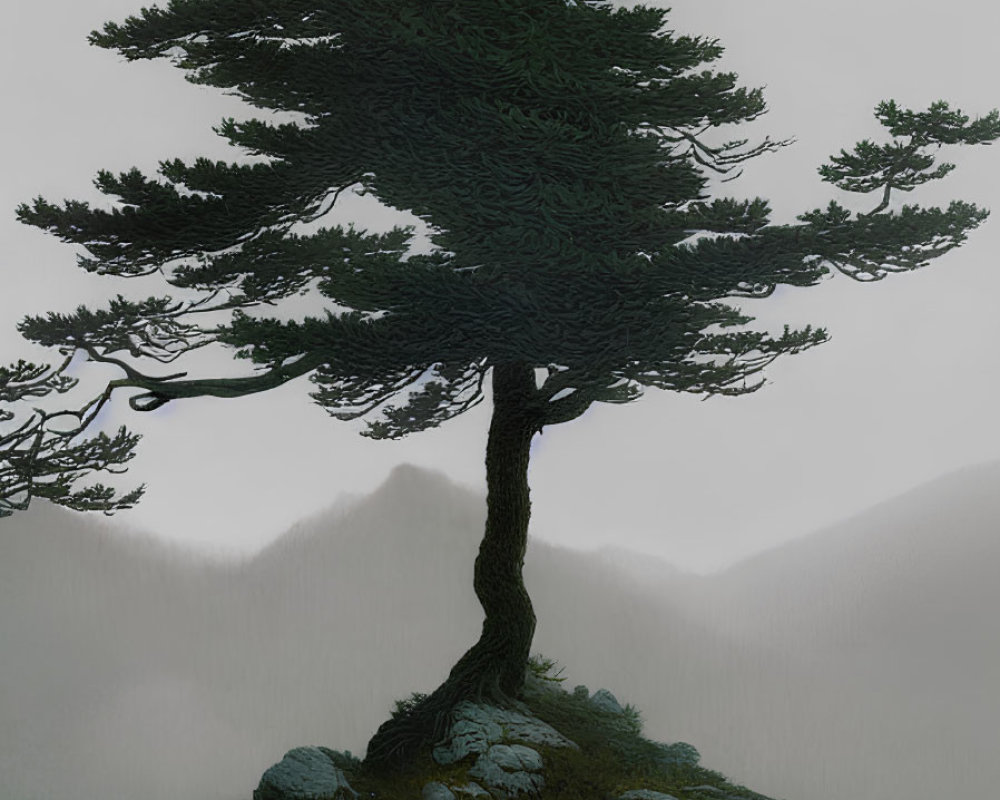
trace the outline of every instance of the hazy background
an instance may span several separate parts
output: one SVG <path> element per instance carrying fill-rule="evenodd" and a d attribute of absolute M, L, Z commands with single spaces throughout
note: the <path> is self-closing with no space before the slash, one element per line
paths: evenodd
<path fill-rule="evenodd" d="M 366 742 L 400 697 L 432 690 L 478 635 L 482 616 L 471 587 L 471 569 L 485 515 L 484 497 L 423 469 L 403 465 L 370 497 L 304 521 L 252 561 L 224 566 L 195 562 L 148 538 L 122 536 L 97 519 L 40 503 L 4 523 L 0 544 L 0 792 L 4 800 L 248 800 L 262 772 L 293 746 L 318 744 L 363 755 Z M 533 649 L 560 662 L 566 687 L 606 688 L 641 711 L 649 738 L 695 744 L 704 765 L 771 797 L 795 800 L 990 798 L 1000 778 L 995 746 L 1000 739 L 1000 644 L 996 632 L 1000 464 L 961 471 L 829 529 L 755 557 L 713 577 L 694 576 L 625 549 L 584 554 L 530 538 L 524 577 L 539 619 Z"/>
<path fill-rule="evenodd" d="M 923 271 L 863 287 L 842 276 L 807 290 L 787 290 L 747 307 L 767 325 L 827 325 L 834 341 L 770 368 L 771 385 L 751 397 L 709 400 L 654 391 L 627 407 L 598 405 L 573 423 L 550 427 L 533 444 L 531 475 L 535 535 L 573 548 L 592 549 L 612 541 L 703 573 L 841 518 L 957 467 L 1000 458 L 994 411 L 1000 376 L 994 345 L 1000 338 L 995 302 L 1000 279 L 993 265 L 1000 225 L 992 219 L 963 247 Z M 127 63 L 116 54 L 86 45 L 87 32 L 139 9 L 135 0 L 42 0 L 5 5 L 0 33 L 0 93 L 6 104 L 0 138 L 0 354 L 6 362 L 21 356 L 53 359 L 54 354 L 27 346 L 12 327 L 24 314 L 102 305 L 117 291 L 140 298 L 164 292 L 157 280 L 127 281 L 87 275 L 75 267 L 72 247 L 14 221 L 13 207 L 36 196 L 104 201 L 90 183 L 99 168 L 153 170 L 162 158 L 236 157 L 210 129 L 224 116 L 250 114 L 236 99 L 185 82 L 181 72 L 162 62 Z M 797 137 L 798 144 L 748 164 L 743 179 L 725 186 L 730 194 L 769 197 L 779 223 L 835 199 L 860 210 L 874 207 L 876 199 L 843 194 L 820 181 L 815 170 L 830 154 L 881 131 L 871 111 L 885 97 L 917 109 L 943 97 L 975 117 L 999 105 L 994 37 L 1000 11 L 976 0 L 956 0 L 947 6 L 910 0 L 827 4 L 774 0 L 762 3 L 677 1 L 669 21 L 677 31 L 719 37 L 728 50 L 719 67 L 736 71 L 746 86 L 765 86 L 771 113 L 733 135 Z M 485 489 L 484 453 L 490 402 L 437 429 L 396 442 L 373 442 L 357 435 L 363 424 L 333 421 L 306 396 L 312 385 L 303 380 L 248 399 L 177 402 L 149 415 L 130 414 L 124 394 L 104 420 L 109 428 L 125 422 L 145 435 L 124 487 L 147 481 L 149 491 L 139 509 L 119 516 L 112 524 L 142 527 L 206 553 L 255 553 L 291 524 L 342 495 L 370 492 L 401 461 L 433 467 L 472 488 Z M 1000 208 L 1000 155 L 996 147 L 940 153 L 960 166 L 951 176 L 897 201 L 944 204 L 953 197 Z M 382 228 L 414 219 L 381 211 L 369 199 L 349 195 L 334 217 Z M 222 350 L 197 353 L 191 374 L 241 374 Z M 85 388 L 115 376 L 87 365 Z"/>
<path fill-rule="evenodd" d="M 524 571 L 539 620 L 534 650 L 561 661 L 572 684 L 608 688 L 643 711 L 651 738 L 694 743 L 707 765 L 772 796 L 803 800 L 989 797 L 1000 778 L 996 761 L 1000 658 L 995 618 L 1000 443 L 995 423 L 1000 327 L 994 306 L 1000 282 L 993 267 L 1000 223 L 994 218 L 962 248 L 923 271 L 864 287 L 842 277 L 746 307 L 766 325 L 825 325 L 834 341 L 770 368 L 771 385 L 751 397 L 706 401 L 654 391 L 627 407 L 597 406 L 574 423 L 549 428 L 532 443 L 532 538 Z M 141 507 L 111 520 L 87 518 L 39 503 L 0 527 L 0 797 L 11 800 L 246 799 L 262 771 L 290 747 L 311 743 L 360 752 L 397 697 L 432 689 L 478 633 L 481 617 L 471 589 L 472 562 L 482 532 L 489 401 L 444 427 L 394 443 L 357 437 L 362 424 L 336 422 L 309 401 L 302 379 L 264 396 L 172 404 L 150 415 L 128 414 L 124 395 L 104 420 L 109 428 L 127 422 L 145 437 L 124 485 L 150 484 Z M 165 63 L 129 63 L 85 44 L 88 31 L 140 7 L 124 0 L 39 0 L 4 6 L 0 28 L 0 95 L 6 101 L 0 139 L 0 362 L 53 356 L 22 341 L 12 326 L 22 316 L 162 292 L 160 285 L 88 276 L 75 269 L 72 248 L 14 221 L 13 208 L 37 195 L 104 202 L 89 183 L 99 168 L 154 170 L 161 158 L 234 157 L 209 128 L 224 116 L 249 116 L 236 100 L 188 83 Z M 1000 104 L 993 56 L 999 11 L 978 2 L 839 3 L 674 2 L 672 28 L 721 38 L 728 52 L 719 66 L 736 71 L 747 86 L 765 85 L 771 114 L 733 135 L 797 137 L 797 145 L 754 162 L 727 193 L 769 198 L 779 223 L 834 199 L 862 211 L 878 201 L 836 193 L 814 173 L 830 154 L 880 132 L 870 112 L 885 97 L 918 109 L 945 98 L 975 117 Z M 940 154 L 960 165 L 953 175 L 904 199 L 927 205 L 959 198 L 1000 209 L 995 147 Z M 414 221 L 353 196 L 336 215 L 378 228 Z M 400 462 L 439 469 L 437 477 L 405 468 L 352 512 L 330 509 L 336 499 L 374 493 Z M 205 352 L 198 374 L 240 374 L 222 352 Z M 110 376 L 86 369 L 85 390 Z"/>

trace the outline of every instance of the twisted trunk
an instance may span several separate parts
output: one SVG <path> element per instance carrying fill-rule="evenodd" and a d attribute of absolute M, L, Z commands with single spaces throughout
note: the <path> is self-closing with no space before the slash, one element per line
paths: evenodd
<path fill-rule="evenodd" d="M 486 615 L 479 640 L 457 662 L 444 683 L 407 713 L 384 722 L 368 744 L 364 767 L 385 773 L 403 767 L 417 752 L 439 741 L 446 734 L 452 709 L 462 701 L 486 702 L 503 707 L 520 707 L 518 696 L 522 688 L 536 619 L 521 574 L 525 554 L 530 507 L 527 473 L 532 435 L 540 428 L 532 403 L 536 390 L 532 367 L 521 364 L 506 364 L 493 367 L 493 412 L 486 451 L 487 485 L 487 516 L 484 535 L 475 564 L 474 589 Z"/>

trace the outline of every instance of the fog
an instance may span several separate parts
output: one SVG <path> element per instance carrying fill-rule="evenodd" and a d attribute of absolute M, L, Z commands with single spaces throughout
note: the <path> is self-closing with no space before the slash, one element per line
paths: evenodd
<path fill-rule="evenodd" d="M 472 567 L 485 519 L 485 497 L 436 473 L 401 465 L 377 491 L 302 522 L 257 557 L 237 563 L 207 562 L 137 533 L 125 535 L 96 519 L 41 503 L 5 521 L 0 536 L 0 795 L 5 800 L 247 800 L 265 768 L 293 746 L 317 744 L 362 755 L 368 738 L 388 715 L 395 699 L 433 689 L 477 636 L 483 616 L 472 591 Z M 753 558 L 721 573 L 703 578 L 621 549 L 582 553 L 530 539 L 524 577 L 539 619 L 533 650 L 560 662 L 568 689 L 581 682 L 639 707 L 652 739 L 689 742 L 700 749 L 703 764 L 768 795 L 789 800 L 923 800 L 990 795 L 1000 776 L 997 760 L 1000 654 L 996 623 L 1000 464 L 963 470 L 831 528 Z"/>

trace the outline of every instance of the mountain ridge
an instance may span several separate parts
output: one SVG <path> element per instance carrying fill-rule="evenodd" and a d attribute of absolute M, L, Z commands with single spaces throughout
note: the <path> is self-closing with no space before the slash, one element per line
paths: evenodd
<path fill-rule="evenodd" d="M 188 796 L 211 800 L 246 798 L 261 772 L 289 748 L 313 742 L 358 753 L 398 699 L 434 688 L 478 634 L 483 616 L 471 588 L 472 565 L 485 522 L 484 496 L 411 464 L 395 470 L 377 492 L 308 523 L 263 557 L 228 566 L 200 564 L 142 538 L 128 540 L 63 509 L 42 507 L 5 521 L 0 536 L 0 794 L 6 800 L 87 800 L 140 793 L 148 800 Z M 985 502 L 994 472 L 920 488 L 915 514 L 928 526 L 882 579 L 894 591 L 869 593 L 877 579 L 858 580 L 857 564 L 872 560 L 864 545 L 888 546 L 904 507 L 851 534 L 828 534 L 803 546 L 793 560 L 774 554 L 724 577 L 664 573 L 643 555 L 609 557 L 560 548 L 531 536 L 523 574 L 539 620 L 533 650 L 558 661 L 569 683 L 607 688 L 642 712 L 649 738 L 694 743 L 707 764 L 770 795 L 806 800 L 935 798 L 945 793 L 988 796 L 1000 773 L 991 749 L 998 736 L 1000 651 L 988 619 L 1000 600 L 990 567 L 994 505 Z M 950 550 L 935 532 L 971 505 L 990 511 L 965 515 L 976 531 L 951 531 L 949 542 L 978 541 L 983 547 Z M 645 581 L 628 577 L 627 559 L 652 569 Z M 60 756 L 40 770 L 43 752 Z M 953 615 L 935 620 L 935 603 Z"/>

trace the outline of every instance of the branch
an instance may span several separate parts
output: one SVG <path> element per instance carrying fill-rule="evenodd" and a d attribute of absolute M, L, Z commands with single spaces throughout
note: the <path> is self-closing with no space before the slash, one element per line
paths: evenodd
<path fill-rule="evenodd" d="M 235 398 L 275 388 L 318 367 L 327 360 L 327 356 L 317 353 L 309 353 L 290 364 L 278 366 L 258 375 L 238 378 L 198 379 L 169 382 L 171 377 L 146 376 L 131 369 L 128 378 L 109 382 L 108 393 L 118 388 L 140 388 L 149 390 L 143 394 L 132 396 L 129 400 L 130 407 L 138 411 L 152 411 L 175 399 L 201 397 Z"/>
<path fill-rule="evenodd" d="M 317 210 L 311 214 L 300 217 L 294 220 L 297 222 L 306 223 L 314 222 L 324 216 L 332 210 L 343 191 L 361 182 L 365 174 L 358 174 L 348 182 L 338 187 L 329 204 L 324 207 L 324 199 L 317 202 Z"/>
<path fill-rule="evenodd" d="M 108 514 L 134 505 L 142 495 L 143 486 L 117 498 L 114 489 L 98 484 L 74 492 L 71 487 L 76 480 L 93 471 L 124 472 L 114 467 L 130 460 L 138 438 L 122 428 L 113 440 L 103 433 L 83 441 L 74 441 L 90 426 L 118 388 L 143 388 L 147 393 L 129 398 L 131 408 L 141 411 L 153 410 L 176 398 L 201 396 L 236 397 L 276 387 L 323 364 L 325 357 L 317 353 L 306 354 L 290 364 L 284 364 L 259 375 L 232 379 L 179 380 L 185 373 L 163 376 L 148 376 L 123 361 L 100 353 L 90 344 L 82 346 L 92 360 L 116 365 L 127 377 L 109 382 L 102 393 L 79 408 L 49 412 L 35 408 L 32 416 L 17 428 L 0 436 L 0 517 L 27 508 L 33 497 L 45 497 L 59 504 L 80 510 L 100 510 Z M 46 368 L 20 362 L 12 369 L 0 369 L 0 399 L 28 396 L 39 397 L 54 391 L 64 391 L 76 382 L 61 375 L 72 359 L 71 353 L 61 365 L 49 374 Z M 58 431 L 50 426 L 51 421 L 70 416 L 76 422 L 70 427 Z M 13 420 L 13 414 L 5 413 L 1 421 Z"/>
<path fill-rule="evenodd" d="M 360 434 L 365 437 L 379 439 L 397 439 L 408 434 L 433 428 L 476 406 L 484 399 L 481 389 L 487 373 L 487 359 L 483 358 L 470 367 L 466 367 L 457 380 L 448 380 L 457 373 L 441 364 L 439 371 L 445 382 L 435 380 L 426 382 L 420 390 L 408 398 L 406 404 L 400 407 L 388 406 L 381 412 L 384 420 L 366 423 L 368 429 Z M 458 397 L 474 386 L 474 390 L 465 401 L 457 401 Z M 344 418 L 340 413 L 331 410 L 331 414 Z M 351 414 L 350 419 L 362 414 Z"/>
<path fill-rule="evenodd" d="M 93 471 L 124 472 L 125 468 L 113 468 L 130 460 L 139 437 L 129 434 L 123 427 L 113 439 L 102 433 L 90 439 L 74 443 L 75 439 L 92 420 L 107 398 L 103 395 L 75 411 L 47 412 L 36 408 L 28 419 L 15 429 L 0 435 L 0 517 L 8 516 L 15 511 L 27 509 L 33 497 L 43 497 L 61 505 L 79 510 L 100 510 L 107 514 L 135 505 L 143 491 L 141 487 L 117 498 L 114 489 L 98 484 L 74 492 L 72 488 L 76 480 Z M 54 369 L 19 361 L 12 369 L 0 368 L 0 400 L 45 396 L 53 391 L 63 394 L 78 382 L 62 374 L 74 356 L 70 352 L 63 363 Z M 74 417 L 78 424 L 67 430 L 54 430 L 48 424 L 63 415 Z M 14 419 L 14 413 L 0 411 L 0 423 Z"/>
<path fill-rule="evenodd" d="M 873 216 L 888 207 L 892 187 L 891 176 L 889 176 L 885 185 L 882 199 L 879 205 L 871 211 L 864 214 L 858 214 L 859 217 Z"/>
<path fill-rule="evenodd" d="M 552 425 L 567 422 L 577 418 L 586 412 L 593 403 L 595 399 L 591 391 L 578 388 L 571 393 L 557 400 L 550 400 L 543 406 L 542 421 L 539 426 L 539 432 L 543 425 Z"/>
<path fill-rule="evenodd" d="M 550 376 L 537 391 L 537 403 L 535 408 L 541 419 L 539 431 L 543 425 L 552 425 L 570 421 L 582 415 L 596 402 L 603 402 L 620 404 L 629 402 L 641 396 L 641 390 L 636 390 L 631 384 L 606 386 L 606 372 L 600 373 L 592 369 L 583 373 L 578 370 L 565 370 Z M 571 393 L 557 399 L 553 399 L 558 393 L 571 389 Z M 605 381 L 599 380 L 599 375 L 605 375 Z"/>
<path fill-rule="evenodd" d="M 54 391 L 62 394 L 77 384 L 77 380 L 63 375 L 74 357 L 74 353 L 63 350 L 64 360 L 58 367 L 53 368 L 47 365 L 38 365 L 20 360 L 10 368 L 0 367 L 0 402 L 11 402 L 28 397 L 43 397 Z M 4 419 L 5 415 L 0 415 L 0 420 Z"/>
<path fill-rule="evenodd" d="M 727 175 L 738 164 L 768 152 L 773 152 L 780 148 L 794 143 L 794 138 L 778 141 L 774 141 L 767 137 L 757 146 L 745 151 L 735 153 L 731 151 L 746 144 L 746 140 L 727 143 L 718 147 L 712 147 L 705 144 L 695 134 L 676 128 L 670 128 L 684 140 L 688 141 L 691 145 L 689 153 L 695 161 L 719 174 Z M 665 136 L 669 141 L 679 141 L 676 137 Z M 726 180 L 732 180 L 739 176 L 740 172 Z M 656 128 L 662 133 L 664 128 Z"/>
<path fill-rule="evenodd" d="M 353 410 L 329 409 L 328 413 L 335 418 L 346 421 L 354 420 L 364 416 L 417 379 L 427 370 L 423 368 L 414 368 L 383 390 L 372 395 L 367 403 L 359 409 L 356 403 Z M 313 398 L 322 403 L 332 394 L 328 388 L 312 394 Z"/>

